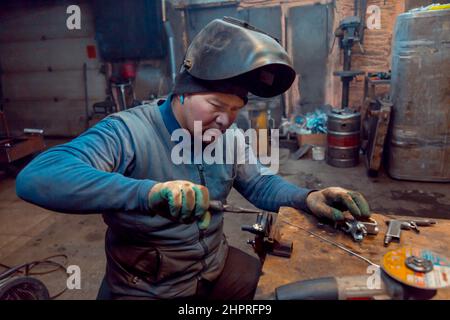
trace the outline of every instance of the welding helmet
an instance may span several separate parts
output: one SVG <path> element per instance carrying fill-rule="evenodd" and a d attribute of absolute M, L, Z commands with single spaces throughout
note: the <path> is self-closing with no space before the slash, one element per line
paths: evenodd
<path fill-rule="evenodd" d="M 283 93 L 292 85 L 296 74 L 293 68 L 289 57 L 284 49 L 276 39 L 248 24 L 240 20 L 228 17 L 221 19 L 216 19 L 211 22 L 196 35 L 188 48 L 179 74 L 174 87 L 174 93 L 200 92 L 201 87 L 220 92 L 233 93 L 246 98 L 248 91 L 259 97 L 272 97 Z"/>

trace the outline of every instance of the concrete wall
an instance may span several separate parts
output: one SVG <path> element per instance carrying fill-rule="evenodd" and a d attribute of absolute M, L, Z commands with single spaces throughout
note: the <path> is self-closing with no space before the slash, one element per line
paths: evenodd
<path fill-rule="evenodd" d="M 94 24 L 91 8 L 88 3 L 73 0 L 69 4 L 79 4 L 81 9 L 81 30 L 69 30 L 66 26 L 68 4 L 45 2 L 32 3 L 23 1 L 0 12 L 0 56 L 4 102 L 4 110 L 13 133 L 18 134 L 25 128 L 43 128 L 46 135 L 61 136 L 76 136 L 86 129 L 85 87 L 83 64 L 87 64 L 88 105 L 104 100 L 105 95 L 105 78 L 99 71 L 101 63 L 99 57 L 90 59 L 87 54 L 87 46 L 96 46 Z"/>

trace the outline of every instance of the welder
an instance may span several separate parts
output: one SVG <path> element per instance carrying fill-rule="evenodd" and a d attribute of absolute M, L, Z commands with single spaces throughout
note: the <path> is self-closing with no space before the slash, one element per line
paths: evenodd
<path fill-rule="evenodd" d="M 295 75 L 290 59 L 281 45 L 269 35 L 243 22 L 225 18 L 213 20 L 193 39 L 188 49 L 171 93 L 166 100 L 139 106 L 109 116 L 70 142 L 54 147 L 39 155 L 17 176 L 16 192 L 22 199 L 55 211 L 67 213 L 101 213 L 108 227 L 105 240 L 107 263 L 106 271 L 97 299 L 170 299 L 174 298 L 253 299 L 261 269 L 259 260 L 229 245 L 223 233 L 223 213 L 208 211 L 210 199 L 225 202 L 232 187 L 258 208 L 276 213 L 280 206 L 294 207 L 318 216 L 336 220 L 346 219 L 343 212 L 348 209 L 353 216 L 370 216 L 368 204 L 359 193 L 336 187 L 314 190 L 299 187 L 270 172 L 260 163 L 174 163 L 172 151 L 174 144 L 173 133 L 182 128 L 194 136 L 194 121 L 200 121 L 203 131 L 213 129 L 222 133 L 231 127 L 241 109 L 246 105 L 249 93 L 262 97 L 272 97 L 282 94 L 292 85 Z M 248 146 L 246 157 L 256 157 Z M 203 146 L 214 142 L 203 139 Z M 235 148 L 234 144 L 225 144 L 226 148 Z"/>

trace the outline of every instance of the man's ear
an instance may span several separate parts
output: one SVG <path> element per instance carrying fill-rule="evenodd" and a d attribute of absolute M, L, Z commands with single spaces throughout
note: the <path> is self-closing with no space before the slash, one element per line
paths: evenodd
<path fill-rule="evenodd" d="M 183 95 L 184 100 L 183 98 L 184 101 L 184 104 L 189 100 L 192 94 L 186 93 L 184 94 Z"/>
<path fill-rule="evenodd" d="M 175 98 L 178 100 L 179 104 L 184 105 L 186 100 L 186 96 L 187 98 L 188 94 L 177 94 L 176 93 Z"/>

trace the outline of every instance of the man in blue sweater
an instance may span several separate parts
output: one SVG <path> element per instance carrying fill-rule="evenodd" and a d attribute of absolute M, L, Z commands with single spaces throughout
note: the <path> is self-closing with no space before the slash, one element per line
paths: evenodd
<path fill-rule="evenodd" d="M 99 292 L 98 299 L 156 299 L 179 298 L 253 299 L 261 268 L 260 261 L 235 248 L 229 247 L 223 232 L 223 213 L 208 211 L 210 199 L 225 202 L 232 186 L 258 208 L 275 212 L 282 206 L 295 207 L 336 221 L 349 218 L 332 204 L 339 203 L 348 209 L 353 216 L 370 216 L 368 204 L 359 193 L 335 187 L 318 190 L 310 190 L 298 187 L 269 172 L 259 162 L 246 144 L 244 158 L 249 161 L 227 163 L 207 163 L 203 160 L 179 163 L 173 161 L 173 149 L 176 145 L 172 134 L 183 129 L 195 138 L 195 122 L 200 121 L 203 133 L 208 130 L 224 133 L 232 124 L 247 101 L 248 92 L 264 97 L 276 96 L 287 90 L 294 80 L 295 72 L 284 49 L 270 36 L 240 21 L 225 18 L 212 21 L 192 41 L 172 92 L 167 99 L 156 104 L 144 105 L 109 116 L 71 142 L 50 149 L 33 160 L 17 177 L 17 193 L 22 199 L 55 211 L 71 213 L 101 213 L 108 227 L 105 243 L 107 262 L 106 274 Z M 237 148 L 234 143 L 225 143 L 225 155 Z M 194 149 L 186 159 L 196 158 L 198 151 Z M 217 137 L 214 143 L 227 138 L 225 134 Z M 204 146 L 210 142 L 203 138 Z"/>

